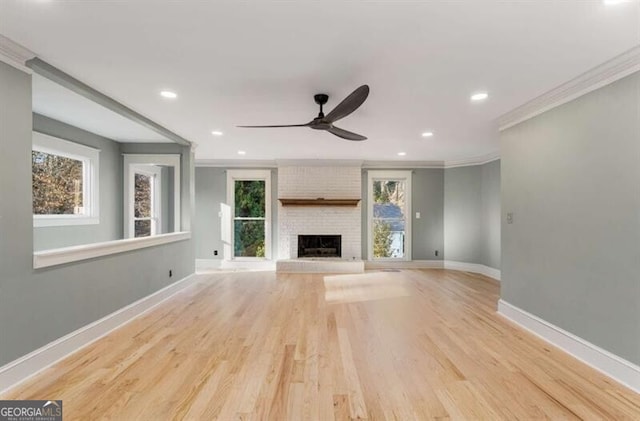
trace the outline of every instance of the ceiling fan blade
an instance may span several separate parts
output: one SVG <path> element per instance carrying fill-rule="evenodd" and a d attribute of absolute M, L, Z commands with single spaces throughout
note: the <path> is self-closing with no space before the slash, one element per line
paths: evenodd
<path fill-rule="evenodd" d="M 368 96 L 370 90 L 368 85 L 362 85 L 355 90 L 348 96 L 329 113 L 325 116 L 324 121 L 332 123 L 349 115 L 364 103 Z"/>
<path fill-rule="evenodd" d="M 331 127 L 326 130 L 333 134 L 337 136 L 348 140 L 357 141 L 362 141 L 367 139 L 367 137 L 336 127 Z"/>
<path fill-rule="evenodd" d="M 235 127 L 246 128 L 273 128 L 294 127 L 306 127 L 310 125 L 312 123 L 308 123 L 304 124 L 286 125 L 266 125 L 246 126 L 237 126 Z"/>

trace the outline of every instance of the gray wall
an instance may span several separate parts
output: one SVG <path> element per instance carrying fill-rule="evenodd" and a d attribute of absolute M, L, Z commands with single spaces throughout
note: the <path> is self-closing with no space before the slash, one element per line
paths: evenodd
<path fill-rule="evenodd" d="M 34 228 L 33 233 L 34 251 L 120 239 L 123 233 L 123 202 L 122 187 L 123 179 L 122 158 L 120 150 L 120 144 L 114 141 L 41 115 L 33 114 L 33 130 L 45 134 L 95 148 L 100 149 L 99 176 L 99 202 L 100 224 L 90 225 L 42 227 Z"/>
<path fill-rule="evenodd" d="M 640 72 L 629 76 L 504 131 L 501 135 L 502 167 L 502 299 L 636 364 L 640 363 Z M 506 212 L 513 212 L 513 224 L 506 224 Z"/>
<path fill-rule="evenodd" d="M 31 191 L 31 134 L 33 126 L 31 104 L 31 76 L 0 62 L 0 366 L 7 363 L 164 287 L 194 272 L 194 258 L 193 241 L 189 240 L 40 270 L 33 270 L 33 239 Z M 181 148 L 182 158 L 183 194 L 182 198 L 183 226 L 189 229 L 193 201 L 192 156 L 189 147 Z M 168 276 L 169 268 L 173 270 L 173 279 Z"/>
<path fill-rule="evenodd" d="M 481 264 L 497 269 L 501 266 L 500 259 L 500 161 L 493 161 L 483 165 L 449 168 L 445 170 L 444 179 L 444 219 L 445 259 L 452 261 Z"/>
<path fill-rule="evenodd" d="M 223 259 L 223 244 L 221 240 L 221 222 L 219 216 L 220 204 L 227 202 L 227 173 L 225 168 L 205 167 L 196 167 L 195 172 L 195 225 L 197 229 L 194 233 L 194 239 L 196 246 L 196 259 Z M 277 169 L 271 169 L 271 206 L 272 228 L 272 259 L 277 259 L 278 245 L 278 230 Z M 218 250 L 218 255 L 214 257 L 213 250 Z"/>
<path fill-rule="evenodd" d="M 195 225 L 197 228 L 194 234 L 194 239 L 196 246 L 196 258 L 201 259 L 223 259 L 223 244 L 221 240 L 221 222 L 219 217 L 220 203 L 226 203 L 226 170 L 222 168 L 197 167 L 195 171 L 195 186 L 196 196 Z M 218 255 L 214 257 L 214 250 L 218 250 Z"/>
<path fill-rule="evenodd" d="M 444 231 L 443 218 L 444 196 L 444 169 L 414 169 L 412 175 L 412 260 L 444 260 Z M 363 171 L 362 180 L 362 253 L 363 259 L 368 259 L 368 229 L 367 225 L 368 193 L 367 184 L 368 180 L 367 171 Z M 416 211 L 421 213 L 421 219 L 414 218 Z M 439 253 L 436 258 L 435 254 L 437 249 Z"/>
<path fill-rule="evenodd" d="M 412 184 L 412 256 L 413 260 L 441 260 L 445 259 L 444 230 L 444 171 L 440 169 L 417 169 L 413 171 Z M 416 211 L 421 213 L 421 219 L 414 218 Z M 434 256 L 437 249 L 439 256 Z"/>
<path fill-rule="evenodd" d="M 497 269 L 501 268 L 501 168 L 500 159 L 481 166 L 481 176 L 482 184 L 481 188 L 482 194 L 481 231 L 481 258 L 480 263 L 489 267 Z"/>
<path fill-rule="evenodd" d="M 445 255 L 447 260 L 471 263 L 481 263 L 481 228 L 482 194 L 481 166 L 468 166 L 464 167 L 445 169 L 444 181 L 445 198 L 444 204 Z"/>

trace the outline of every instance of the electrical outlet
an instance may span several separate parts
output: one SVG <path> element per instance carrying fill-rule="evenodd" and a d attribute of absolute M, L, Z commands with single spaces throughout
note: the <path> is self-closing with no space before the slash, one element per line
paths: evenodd
<path fill-rule="evenodd" d="M 416 212 L 415 215 L 416 219 L 420 219 L 421 218 L 421 214 L 420 212 Z"/>
<path fill-rule="evenodd" d="M 507 224 L 513 224 L 513 214 L 512 212 L 508 212 L 506 216 Z"/>
<path fill-rule="evenodd" d="M 169 276 L 171 279 L 172 275 L 172 270 L 169 270 Z"/>
<path fill-rule="evenodd" d="M 218 250 L 214 250 L 213 255 L 216 256 L 218 255 Z"/>
<path fill-rule="evenodd" d="M 435 250 L 435 256 L 437 257 L 439 255 L 439 251 L 437 250 Z"/>

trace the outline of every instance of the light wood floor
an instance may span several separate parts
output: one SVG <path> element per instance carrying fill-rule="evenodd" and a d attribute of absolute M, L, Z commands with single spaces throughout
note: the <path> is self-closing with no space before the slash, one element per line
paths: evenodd
<path fill-rule="evenodd" d="M 410 270 L 398 272 L 372 272 L 361 275 L 322 276 L 305 274 L 277 276 L 273 273 L 255 272 L 209 275 L 151 312 L 70 357 L 3 397 L 11 399 L 63 399 L 65 420 L 154 420 L 177 419 L 210 420 L 254 419 L 258 420 L 439 419 L 640 419 L 640 397 L 501 318 L 495 311 L 500 285 L 482 276 L 442 270 Z"/>

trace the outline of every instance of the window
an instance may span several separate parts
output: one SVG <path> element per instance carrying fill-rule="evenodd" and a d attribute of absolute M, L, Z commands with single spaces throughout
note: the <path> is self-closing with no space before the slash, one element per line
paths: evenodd
<path fill-rule="evenodd" d="M 150 155 L 124 154 L 124 161 L 124 232 L 124 238 L 133 238 L 153 236 L 166 233 L 180 231 L 180 155 L 174 154 L 158 154 Z"/>
<path fill-rule="evenodd" d="M 160 197 L 161 187 L 161 168 L 154 166 L 137 166 L 134 170 L 134 186 L 133 190 L 134 196 L 133 200 L 134 204 L 133 220 L 134 222 L 134 237 L 144 237 L 158 234 L 160 225 L 160 219 L 161 201 Z"/>
<path fill-rule="evenodd" d="M 234 170 L 228 172 L 228 202 L 231 208 L 232 215 L 232 258 L 270 258 L 270 171 L 248 171 Z"/>
<path fill-rule="evenodd" d="M 65 140 L 34 132 L 32 148 L 32 202 L 35 227 L 86 224 L 99 224 L 98 203 L 98 182 L 99 150 Z"/>
<path fill-rule="evenodd" d="M 370 171 L 368 177 L 368 221 L 369 253 L 370 259 L 399 260 L 411 260 L 410 248 L 411 242 L 411 197 L 411 171 Z"/>

